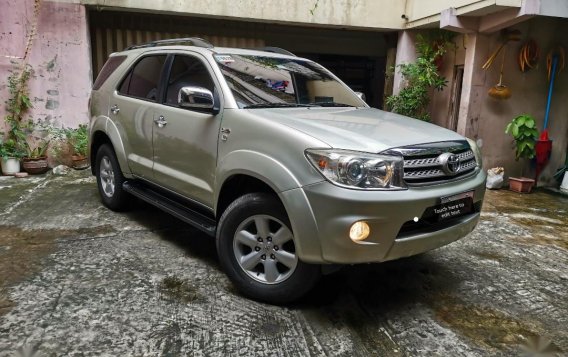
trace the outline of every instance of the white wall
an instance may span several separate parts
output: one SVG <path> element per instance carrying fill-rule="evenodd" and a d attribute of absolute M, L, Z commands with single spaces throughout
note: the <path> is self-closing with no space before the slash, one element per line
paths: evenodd
<path fill-rule="evenodd" d="M 268 22 L 306 24 L 334 27 L 379 29 L 399 29 L 403 27 L 404 21 L 401 16 L 404 12 L 405 0 L 285 0 L 208 0 L 194 1 L 164 0 L 160 1 L 154 0 L 80 0 L 81 4 L 97 6 L 104 8 L 110 7 L 122 9 L 204 16 L 224 17 L 234 19 Z"/>

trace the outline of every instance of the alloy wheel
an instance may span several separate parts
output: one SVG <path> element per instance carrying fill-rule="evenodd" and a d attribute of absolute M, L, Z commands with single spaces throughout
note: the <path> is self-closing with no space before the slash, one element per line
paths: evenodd
<path fill-rule="evenodd" d="M 255 280 L 267 284 L 275 284 L 283 282 L 290 277 L 295 270 L 298 263 L 298 259 L 295 250 L 293 235 L 289 228 L 279 220 L 269 215 L 254 215 L 243 221 L 238 227 L 235 234 L 233 242 L 233 251 L 238 264 L 243 271 L 249 276 Z"/>
<path fill-rule="evenodd" d="M 114 172 L 109 156 L 103 156 L 100 163 L 100 170 L 99 174 L 102 188 L 104 193 L 108 197 L 113 197 L 115 190 L 115 183 Z"/>

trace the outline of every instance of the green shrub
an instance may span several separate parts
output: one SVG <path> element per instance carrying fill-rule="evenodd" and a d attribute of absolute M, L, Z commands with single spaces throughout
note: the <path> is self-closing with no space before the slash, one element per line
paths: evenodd
<path fill-rule="evenodd" d="M 516 161 L 520 158 L 526 158 L 531 159 L 535 157 L 536 153 L 535 145 L 538 137 L 538 132 L 534 118 L 526 113 L 513 119 L 506 127 L 505 133 L 512 135 L 515 141 L 516 149 Z"/>

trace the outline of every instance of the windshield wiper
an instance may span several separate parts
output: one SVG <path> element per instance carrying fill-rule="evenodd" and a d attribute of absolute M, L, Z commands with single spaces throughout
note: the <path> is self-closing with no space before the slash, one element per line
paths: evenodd
<path fill-rule="evenodd" d="M 255 103 L 257 104 L 252 104 L 242 107 L 245 109 L 266 108 L 287 108 L 306 107 L 313 107 L 317 105 L 309 104 L 285 103 Z"/>
<path fill-rule="evenodd" d="M 309 104 L 313 106 L 328 107 L 354 107 L 353 105 L 345 104 L 346 103 L 330 102 L 314 102 Z"/>

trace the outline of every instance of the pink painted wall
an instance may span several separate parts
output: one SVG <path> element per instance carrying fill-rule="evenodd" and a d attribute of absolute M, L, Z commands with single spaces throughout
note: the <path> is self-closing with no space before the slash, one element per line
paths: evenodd
<path fill-rule="evenodd" d="M 455 38 L 459 48 L 465 43 L 467 49 L 447 54 L 442 72 L 450 81 L 446 89 L 433 95 L 431 109 L 434 122 L 442 126 L 446 126 L 454 65 L 468 63 L 466 57 L 472 58 L 469 63 L 474 63 L 471 79 L 463 84 L 472 90 L 469 98 L 462 98 L 462 107 L 466 114 L 457 129 L 469 137 L 483 140 L 482 150 L 485 169 L 497 166 L 505 167 L 507 176 L 534 175 L 533 168 L 529 161 L 515 161 L 512 137 L 504 132 L 505 127 L 515 116 L 526 113 L 535 117 L 539 131 L 543 125 L 548 87 L 545 56 L 551 48 L 559 44 L 568 50 L 568 20 L 558 18 L 538 17 L 512 27 L 521 31 L 523 39 L 533 37 L 541 48 L 541 58 L 538 68 L 522 74 L 517 63 L 517 55 L 522 42 L 510 43 L 507 48 L 503 81 L 512 91 L 512 97 L 507 100 L 496 100 L 487 95 L 488 90 L 498 82 L 501 62 L 501 55 L 487 72 L 480 68 L 491 52 L 500 45 L 500 34 L 480 35 L 473 41 L 475 35 L 466 35 L 464 42 L 462 34 Z M 539 185 L 555 186 L 552 176 L 560 166 L 564 164 L 568 142 L 568 101 L 568 67 L 558 78 L 555 86 L 549 128 L 550 135 L 554 142 L 550 162 L 540 177 Z M 472 49 L 478 51 L 473 54 Z"/>
<path fill-rule="evenodd" d="M 29 83 L 30 94 L 34 107 L 29 113 L 33 119 L 49 119 L 58 124 L 73 127 L 88 121 L 88 101 L 91 85 L 91 65 L 89 39 L 85 7 L 79 4 L 53 2 L 44 0 L 41 5 L 36 37 L 32 45 L 29 61 L 34 70 L 34 76 Z M 6 115 L 4 103 L 8 95 L 6 85 L 10 70 L 14 68 L 10 56 L 21 58 L 24 54 L 27 34 L 32 27 L 33 15 L 33 0 L 0 0 L 0 73 L 0 119 Z M 0 120 L 0 127 L 4 121 Z"/>

